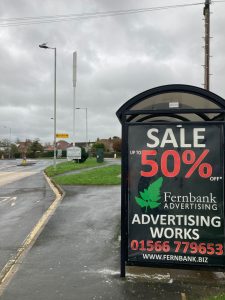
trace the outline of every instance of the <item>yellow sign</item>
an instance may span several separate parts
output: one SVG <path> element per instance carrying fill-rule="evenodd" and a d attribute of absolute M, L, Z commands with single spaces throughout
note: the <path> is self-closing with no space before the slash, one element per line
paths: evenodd
<path fill-rule="evenodd" d="M 69 134 L 65 133 L 56 133 L 56 138 L 69 138 Z"/>

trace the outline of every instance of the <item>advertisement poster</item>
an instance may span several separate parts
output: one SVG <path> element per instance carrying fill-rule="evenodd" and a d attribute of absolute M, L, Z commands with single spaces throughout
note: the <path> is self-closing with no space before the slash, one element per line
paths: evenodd
<path fill-rule="evenodd" d="M 210 125 L 202 123 L 174 125 L 154 123 L 156 124 L 128 126 L 128 234 L 128 262 L 152 264 L 172 264 L 214 266 L 225 266 L 224 251 L 224 180 L 223 175 L 224 163 L 223 126 L 215 124 Z"/>

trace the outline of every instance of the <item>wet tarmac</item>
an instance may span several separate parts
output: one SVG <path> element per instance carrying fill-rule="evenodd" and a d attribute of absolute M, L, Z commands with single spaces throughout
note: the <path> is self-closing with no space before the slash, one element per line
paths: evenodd
<path fill-rule="evenodd" d="M 22 168 L 22 167 L 17 168 L 17 161 L 13 160 L 7 161 L 0 161 L 0 271 L 10 259 L 12 259 L 28 234 L 55 198 L 54 194 L 44 178 L 42 171 L 49 163 L 48 161 L 35 162 L 37 163 L 31 167 Z"/>
<path fill-rule="evenodd" d="M 114 299 L 118 300 L 123 299 L 133 300 L 140 299 L 174 300 L 178 299 L 187 300 L 207 299 L 208 296 L 217 294 L 225 291 L 225 277 L 223 273 L 205 272 L 133 267 L 127 267 L 127 277 L 123 279 L 119 278 L 120 216 L 120 186 L 108 187 L 64 187 L 66 196 L 54 215 L 41 234 L 3 295 L 1 300 L 38 300 L 42 299 L 49 300 L 62 300 Z"/>

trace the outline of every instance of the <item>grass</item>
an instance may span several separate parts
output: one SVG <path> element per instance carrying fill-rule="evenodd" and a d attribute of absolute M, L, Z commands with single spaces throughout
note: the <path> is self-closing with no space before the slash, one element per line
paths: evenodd
<path fill-rule="evenodd" d="M 212 296 L 208 298 L 205 298 L 205 300 L 225 300 L 225 293 L 223 293 L 221 294 L 216 296 Z"/>
<path fill-rule="evenodd" d="M 47 176 L 52 177 L 61 174 L 71 171 L 76 170 L 78 170 L 91 167 L 98 166 L 101 164 L 97 163 L 95 158 L 90 158 L 85 161 L 86 162 L 80 163 L 69 162 L 67 161 L 63 162 L 56 165 L 56 168 L 55 171 L 53 166 L 46 167 L 45 171 L 47 175 Z"/>
<path fill-rule="evenodd" d="M 54 178 L 55 182 L 62 185 L 119 185 L 121 182 L 120 174 L 121 172 L 121 167 L 118 165 L 114 165 L 110 166 L 107 166 L 102 168 L 81 172 L 83 173 L 77 174 L 65 175 Z"/>

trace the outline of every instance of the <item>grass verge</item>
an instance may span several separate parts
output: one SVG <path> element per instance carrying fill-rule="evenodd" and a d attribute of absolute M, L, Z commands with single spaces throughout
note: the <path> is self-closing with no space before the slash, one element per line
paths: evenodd
<path fill-rule="evenodd" d="M 99 163 L 97 163 L 95 158 L 90 158 L 85 161 L 86 162 L 80 163 L 71 162 L 66 161 L 58 164 L 57 163 L 55 171 L 53 166 L 50 166 L 45 169 L 47 176 L 52 177 L 61 174 L 71 171 L 78 170 L 91 167 L 98 166 L 99 166 Z"/>
<path fill-rule="evenodd" d="M 121 166 L 117 165 L 113 165 L 111 166 L 107 166 L 102 168 L 86 171 L 83 172 L 79 174 L 75 174 L 67 175 L 56 177 L 54 178 L 55 182 L 61 185 L 119 185 L 121 182 L 120 174 L 121 172 Z"/>
<path fill-rule="evenodd" d="M 223 293 L 221 294 L 216 296 L 212 296 L 208 298 L 205 298 L 205 300 L 225 300 L 225 293 Z"/>

